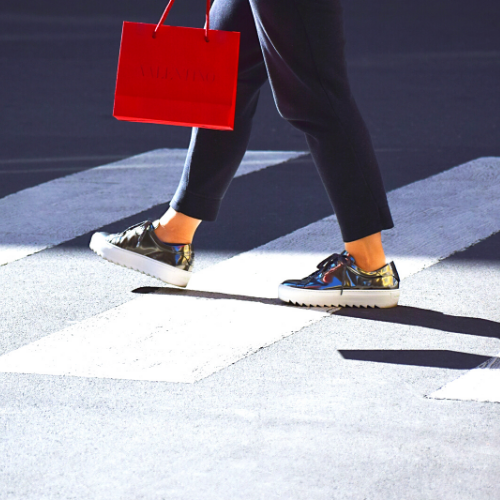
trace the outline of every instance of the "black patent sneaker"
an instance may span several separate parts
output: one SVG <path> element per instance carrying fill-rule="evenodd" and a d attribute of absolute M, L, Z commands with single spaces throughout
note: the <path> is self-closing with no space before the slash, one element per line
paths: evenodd
<path fill-rule="evenodd" d="M 92 237 L 89 246 L 98 255 L 109 261 L 140 272 L 177 286 L 183 287 L 187 285 L 192 274 L 191 270 L 194 263 L 194 253 L 190 244 L 167 244 L 158 239 L 154 232 L 155 225 L 148 221 L 134 225 L 119 234 L 110 234 L 102 232 L 95 233 Z"/>
<path fill-rule="evenodd" d="M 278 295 L 281 300 L 298 305 L 332 307 L 371 307 L 386 308 L 395 307 L 398 303 L 400 293 L 399 288 L 400 278 L 393 262 L 387 264 L 376 271 L 366 272 L 356 266 L 354 258 L 345 251 L 341 254 L 333 254 L 317 265 L 318 270 L 309 276 L 300 280 L 287 280 L 279 286 Z"/>

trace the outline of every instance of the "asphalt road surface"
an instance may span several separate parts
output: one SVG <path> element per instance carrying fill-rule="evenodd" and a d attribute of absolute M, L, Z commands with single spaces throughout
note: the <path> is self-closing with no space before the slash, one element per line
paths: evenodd
<path fill-rule="evenodd" d="M 342 244 L 336 222 L 302 136 L 278 115 L 268 85 L 263 88 L 247 156 L 230 188 L 217 222 L 203 224 L 195 237 L 196 273 L 185 291 L 103 261 L 87 249 L 91 233 L 102 228 L 114 231 L 163 213 L 175 188 L 191 133 L 188 128 L 119 122 L 111 116 L 122 20 L 156 23 L 165 5 L 158 0 L 69 3 L 58 1 L 3 0 L 0 6 L 0 416 L 0 499 L 79 499 L 128 500 L 263 499 L 470 500 L 497 499 L 500 458 L 500 5 L 494 0 L 421 2 L 345 0 L 348 66 L 354 93 L 373 138 L 397 227 L 384 234 L 387 250 L 404 277 L 400 307 L 390 310 L 327 310 L 280 305 L 275 288 L 283 278 L 301 277 Z M 173 25 L 203 26 L 203 1 L 177 0 L 169 19 Z"/>

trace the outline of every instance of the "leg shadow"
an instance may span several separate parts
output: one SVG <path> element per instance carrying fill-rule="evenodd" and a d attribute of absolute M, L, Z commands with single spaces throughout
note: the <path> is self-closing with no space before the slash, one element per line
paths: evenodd
<path fill-rule="evenodd" d="M 334 315 L 391 323 L 415 326 L 419 326 L 443 331 L 476 336 L 500 339 L 500 323 L 484 319 L 449 315 L 436 311 L 404 306 L 400 306 L 390 309 L 361 309 L 345 308 L 335 312 Z"/>
<path fill-rule="evenodd" d="M 338 350 L 345 360 L 366 361 L 391 364 L 418 366 L 425 367 L 469 370 L 474 368 L 483 363 L 492 357 L 447 350 Z"/>

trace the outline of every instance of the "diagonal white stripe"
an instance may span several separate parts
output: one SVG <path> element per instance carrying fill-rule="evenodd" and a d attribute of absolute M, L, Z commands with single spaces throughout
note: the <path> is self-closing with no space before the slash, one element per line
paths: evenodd
<path fill-rule="evenodd" d="M 476 368 L 470 371 L 461 377 L 428 396 L 434 399 L 463 400 L 489 402 L 500 402 L 500 352 L 496 357 L 492 358 Z"/>
<path fill-rule="evenodd" d="M 0 266 L 72 239 L 85 233 L 168 201 L 174 195 L 183 167 L 186 154 L 185 149 L 160 149 L 64 177 L 0 198 Z M 247 151 L 236 176 L 241 176 L 301 156 L 304 152 L 258 151 Z"/>
<path fill-rule="evenodd" d="M 250 354 L 259 348 L 269 345 L 314 321 L 325 312 L 230 299 L 209 299 L 190 296 L 151 295 L 135 300 L 69 328 L 53 334 L 0 358 L 0 371 L 71 375 L 95 377 L 180 382 L 194 382 Z"/>
<path fill-rule="evenodd" d="M 0 370 L 4 371 L 184 382 L 198 380 L 277 340 L 284 337 L 325 316 L 328 311 L 275 305 L 262 297 L 275 297 L 277 284 L 283 279 L 302 276 L 311 272 L 314 265 L 330 251 L 342 246 L 340 233 L 333 217 L 329 217 L 263 246 L 206 269 L 194 276 L 191 285 L 191 289 L 208 291 L 212 299 L 200 292 L 192 291 L 183 296 L 181 292 L 144 296 L 0 357 Z M 409 276 L 468 246 L 500 230 L 500 158 L 488 158 L 474 161 L 394 191 L 388 196 L 398 229 L 387 234 L 386 244 L 390 254 L 396 257 L 402 276 Z M 325 253 L 317 254 L 317 248 L 323 248 Z"/>

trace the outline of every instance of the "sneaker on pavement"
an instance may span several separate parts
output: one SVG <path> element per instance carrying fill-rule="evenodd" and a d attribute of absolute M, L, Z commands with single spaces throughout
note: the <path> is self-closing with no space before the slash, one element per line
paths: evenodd
<path fill-rule="evenodd" d="M 393 261 L 377 270 L 370 272 L 365 271 L 356 266 L 354 258 L 345 251 L 341 254 L 333 254 L 316 266 L 319 269 L 309 276 L 300 280 L 288 280 L 279 285 L 278 296 L 283 301 L 298 305 L 311 306 L 338 307 L 370 307 L 387 308 L 397 306 L 400 294 L 399 287 L 400 279 Z"/>
<path fill-rule="evenodd" d="M 98 255 L 111 262 L 143 273 L 174 285 L 183 287 L 187 285 L 192 274 L 191 270 L 194 263 L 194 253 L 190 244 L 170 244 L 162 242 L 154 233 L 155 223 L 145 221 L 130 227 L 121 233 L 111 234 L 100 232 L 94 234 L 91 239 L 89 247 Z"/>

